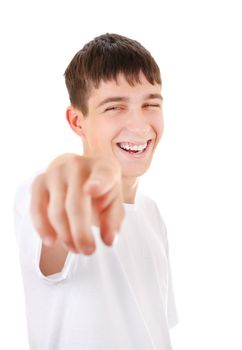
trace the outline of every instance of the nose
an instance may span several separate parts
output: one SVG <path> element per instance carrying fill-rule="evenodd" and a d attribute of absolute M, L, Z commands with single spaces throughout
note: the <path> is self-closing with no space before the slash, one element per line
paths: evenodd
<path fill-rule="evenodd" d="M 132 133 L 138 135 L 143 138 L 146 138 L 148 134 L 149 135 L 151 131 L 151 127 L 146 117 L 141 114 L 143 113 L 139 113 L 134 111 L 132 112 L 130 112 L 128 117 L 127 120 L 126 128 Z"/>

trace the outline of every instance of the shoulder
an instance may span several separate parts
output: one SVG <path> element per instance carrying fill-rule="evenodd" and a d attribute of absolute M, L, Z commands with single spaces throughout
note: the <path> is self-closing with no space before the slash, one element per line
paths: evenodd
<path fill-rule="evenodd" d="M 166 237 L 166 226 L 162 215 L 159 207 L 155 200 L 146 194 L 142 192 L 138 192 L 140 193 L 137 193 L 137 203 L 139 210 L 143 212 L 144 216 L 156 226 Z"/>
<path fill-rule="evenodd" d="M 140 192 L 140 190 L 137 194 L 137 206 L 141 209 L 146 209 L 150 211 L 148 212 L 154 212 L 154 214 L 160 216 L 161 218 L 161 215 L 159 207 L 155 200 L 143 192 Z"/>

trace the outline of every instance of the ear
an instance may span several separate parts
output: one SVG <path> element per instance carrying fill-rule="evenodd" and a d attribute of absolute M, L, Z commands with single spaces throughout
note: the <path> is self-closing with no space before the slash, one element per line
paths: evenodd
<path fill-rule="evenodd" d="M 80 136 L 84 136 L 83 127 L 83 118 L 84 118 L 81 112 L 71 106 L 69 106 L 66 111 L 66 118 L 71 128 L 76 134 Z"/>

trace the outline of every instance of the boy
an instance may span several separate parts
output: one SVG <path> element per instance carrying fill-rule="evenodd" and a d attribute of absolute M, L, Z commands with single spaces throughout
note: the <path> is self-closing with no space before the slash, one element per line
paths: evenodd
<path fill-rule="evenodd" d="M 152 56 L 140 43 L 120 35 L 107 33 L 96 38 L 85 45 L 74 57 L 65 71 L 65 79 L 71 104 L 66 113 L 68 122 L 73 131 L 81 137 L 83 144 L 83 155 L 65 154 L 55 159 L 44 172 L 29 181 L 17 190 L 15 206 L 17 236 L 20 249 L 20 258 L 24 282 L 29 340 L 31 349 L 52 350 L 119 350 L 149 349 L 166 350 L 171 349 L 169 329 L 178 322 L 173 294 L 165 224 L 154 201 L 137 191 L 138 179 L 149 168 L 153 154 L 163 133 L 163 120 L 160 71 Z"/>

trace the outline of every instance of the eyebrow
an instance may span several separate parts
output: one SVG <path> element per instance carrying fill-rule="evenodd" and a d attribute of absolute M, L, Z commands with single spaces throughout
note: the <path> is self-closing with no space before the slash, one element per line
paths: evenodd
<path fill-rule="evenodd" d="M 107 103 L 112 102 L 128 102 L 129 100 L 129 98 L 127 97 L 117 96 L 113 96 L 115 97 L 109 97 L 100 102 L 97 106 L 97 108 Z M 159 94 L 154 94 L 152 93 L 145 96 L 144 95 L 144 100 L 151 99 L 158 99 L 163 100 L 163 97 Z"/>

